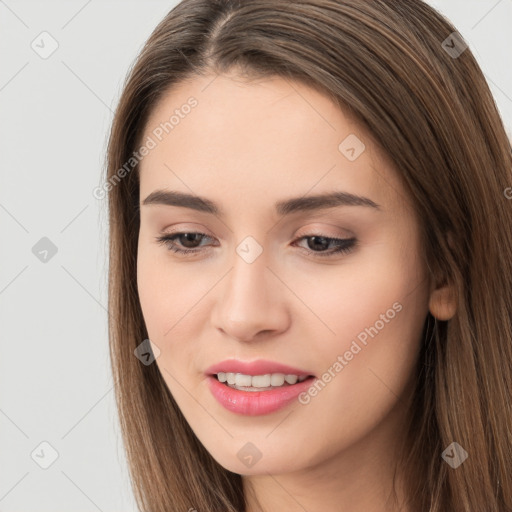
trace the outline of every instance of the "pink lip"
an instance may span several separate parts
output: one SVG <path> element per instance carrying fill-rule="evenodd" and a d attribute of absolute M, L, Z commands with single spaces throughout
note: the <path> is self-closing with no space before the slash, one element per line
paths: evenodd
<path fill-rule="evenodd" d="M 265 360 L 258 360 L 251 362 L 246 362 L 234 359 L 230 359 L 218 363 L 211 366 L 205 370 L 205 374 L 212 375 L 222 372 L 229 373 L 241 373 L 247 375 L 262 375 L 276 373 L 280 373 L 297 375 L 299 377 L 312 375 L 312 372 L 302 370 L 276 362 Z"/>
<path fill-rule="evenodd" d="M 221 405 L 232 412 L 251 416 L 271 413 L 289 404 L 301 393 L 309 388 L 315 378 L 310 372 L 276 362 L 265 360 L 259 360 L 248 362 L 233 359 L 229 359 L 213 365 L 205 370 L 210 391 Z M 310 377 L 303 381 L 270 390 L 260 391 L 245 391 L 234 389 L 223 383 L 219 382 L 215 376 L 218 372 L 233 373 L 241 373 L 247 375 L 263 375 L 276 373 L 291 374 L 300 377 Z"/>
<path fill-rule="evenodd" d="M 207 381 L 210 391 L 220 404 L 228 410 L 235 413 L 251 416 L 267 414 L 271 413 L 286 406 L 296 399 L 298 395 L 307 390 L 312 384 L 316 377 L 311 377 L 292 385 L 265 391 L 244 391 L 231 388 L 224 383 L 219 382 L 215 376 L 209 374 Z"/>

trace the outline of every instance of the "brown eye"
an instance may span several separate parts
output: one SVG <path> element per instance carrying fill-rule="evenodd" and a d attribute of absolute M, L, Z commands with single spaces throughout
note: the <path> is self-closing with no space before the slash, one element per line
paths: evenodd
<path fill-rule="evenodd" d="M 198 252 L 196 242 L 201 240 L 203 237 L 210 238 L 209 236 L 203 233 L 195 232 L 181 232 L 170 235 L 169 234 L 160 236 L 156 238 L 157 242 L 166 245 L 168 249 L 174 252 L 184 254 Z M 180 246 L 185 248 L 181 250 Z M 178 240 L 178 245 L 175 241 Z"/>
<path fill-rule="evenodd" d="M 324 235 L 308 235 L 299 238 L 298 241 L 306 239 L 308 248 L 303 248 L 309 253 L 322 257 L 326 257 L 337 254 L 350 252 L 356 244 L 356 239 L 355 237 L 348 239 L 341 239 L 322 236 Z M 334 248 L 330 250 L 327 248 L 334 243 Z"/>
<path fill-rule="evenodd" d="M 307 253 L 322 257 L 327 257 L 350 252 L 356 244 L 356 238 L 344 239 L 333 238 L 315 234 L 311 235 L 303 236 L 294 241 L 294 245 L 297 241 L 307 240 L 307 247 L 302 247 Z M 198 243 L 204 238 L 211 239 L 208 235 L 198 232 L 181 232 L 172 234 L 166 234 L 156 238 L 158 243 L 166 245 L 168 249 L 179 254 L 189 254 L 201 252 L 201 247 Z M 330 251 L 329 246 L 334 246 Z"/>

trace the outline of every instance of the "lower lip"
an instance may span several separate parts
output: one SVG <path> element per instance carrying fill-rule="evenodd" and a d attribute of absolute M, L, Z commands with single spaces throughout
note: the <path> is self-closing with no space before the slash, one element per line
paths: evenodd
<path fill-rule="evenodd" d="M 251 416 L 267 414 L 271 413 L 280 409 L 291 403 L 299 395 L 310 387 L 316 377 L 310 377 L 301 382 L 267 391 L 243 391 L 234 389 L 223 383 L 219 382 L 215 376 L 208 376 L 207 379 L 210 391 L 220 404 L 230 411 L 236 413 Z"/>

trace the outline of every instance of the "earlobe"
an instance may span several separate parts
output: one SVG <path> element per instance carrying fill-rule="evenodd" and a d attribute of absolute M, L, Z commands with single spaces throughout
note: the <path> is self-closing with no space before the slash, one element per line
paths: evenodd
<path fill-rule="evenodd" d="M 450 319 L 455 315 L 457 307 L 456 295 L 452 286 L 448 284 L 444 284 L 430 293 L 429 308 L 430 312 L 436 319 L 445 321 Z"/>
<path fill-rule="evenodd" d="M 454 286 L 445 277 L 438 286 L 431 290 L 430 293 L 429 308 L 430 312 L 436 319 L 445 321 L 450 319 L 455 315 L 457 308 L 457 299 Z M 446 234 L 447 243 L 453 251 L 454 250 L 455 244 L 451 231 Z"/>

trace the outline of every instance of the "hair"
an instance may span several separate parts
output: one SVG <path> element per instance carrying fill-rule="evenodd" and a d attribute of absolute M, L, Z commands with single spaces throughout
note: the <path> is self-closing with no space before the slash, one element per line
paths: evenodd
<path fill-rule="evenodd" d="M 250 0 L 184 0 L 171 10 L 153 31 L 128 73 L 111 128 L 106 158 L 109 217 L 109 331 L 110 353 L 120 425 L 135 497 L 140 509 L 147 512 L 179 511 L 242 512 L 246 505 L 242 477 L 219 465 L 196 437 L 170 393 L 156 364 L 142 365 L 133 350 L 148 336 L 138 297 L 136 276 L 138 235 L 140 219 L 138 163 L 115 184 L 112 180 L 139 146 L 151 111 L 175 84 L 206 74 L 234 71 L 251 78 L 279 77 L 308 85 L 331 99 L 344 113 L 352 115 L 392 161 L 418 215 L 424 259 L 433 283 L 452 283 L 457 297 L 457 314 L 444 322 L 427 313 L 407 431 L 396 468 L 404 475 L 407 501 L 412 511 L 511 511 L 512 503 L 512 203 L 504 192 L 512 183 L 512 152 L 503 123 L 483 74 L 469 47 L 458 56 L 449 53 L 443 43 L 457 31 L 447 19 L 421 0 Z M 454 440 L 468 452 L 469 458 L 454 470 L 440 456 Z"/>

